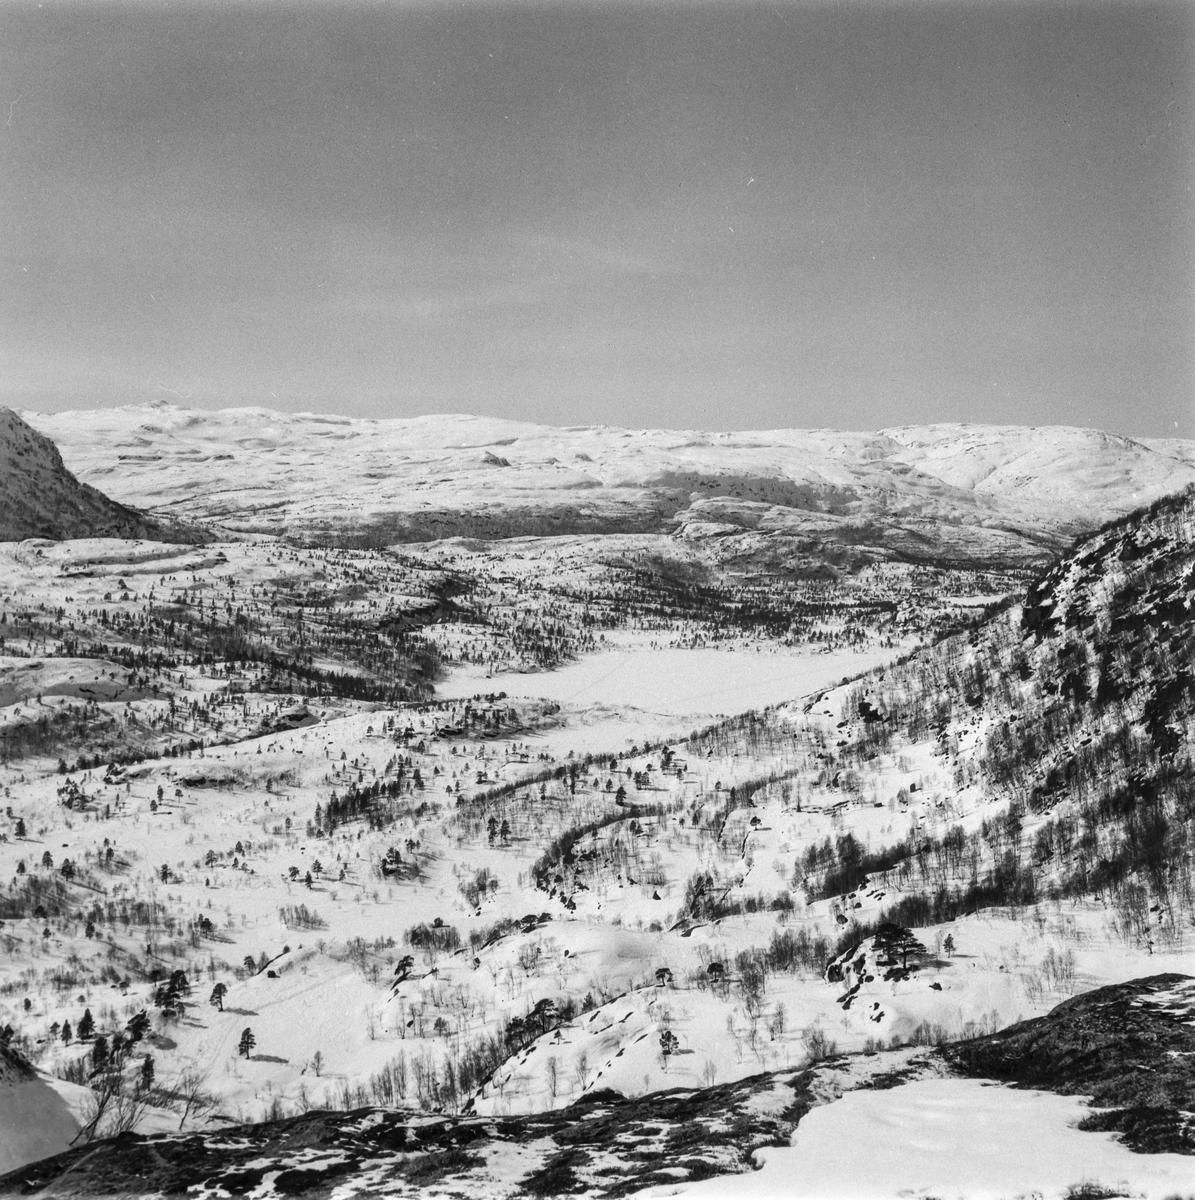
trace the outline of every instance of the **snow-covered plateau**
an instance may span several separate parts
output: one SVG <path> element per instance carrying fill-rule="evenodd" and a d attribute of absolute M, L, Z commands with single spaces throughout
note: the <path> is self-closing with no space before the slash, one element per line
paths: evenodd
<path fill-rule="evenodd" d="M 0 1173 L 0 1194 L 225 1197 L 742 1195 L 1095 1198 L 1195 1196 L 1195 840 L 1195 456 L 1189 443 L 1132 441 L 1083 430 L 943 426 L 872 433 L 565 430 L 457 416 L 379 423 L 251 410 L 204 412 L 157 406 L 0 417 L 0 567 Z"/>
<path fill-rule="evenodd" d="M 376 545 L 441 538 L 668 531 L 700 539 L 749 530 L 912 557 L 1040 564 L 1076 533 L 1195 482 L 1195 452 L 1183 440 L 1137 441 L 1085 429 L 936 425 L 860 433 L 827 429 L 724 432 L 545 426 L 465 415 L 369 420 L 245 408 L 211 411 L 156 404 L 22 416 L 57 445 L 71 472 L 116 500 L 173 520 L 194 521 L 232 531 Z"/>

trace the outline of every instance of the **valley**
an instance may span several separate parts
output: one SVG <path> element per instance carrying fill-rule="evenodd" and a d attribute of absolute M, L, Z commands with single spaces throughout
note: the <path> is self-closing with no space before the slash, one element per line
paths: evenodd
<path fill-rule="evenodd" d="M 821 1145 L 807 1186 L 830 1195 L 824 1147 L 897 1111 L 916 1125 L 962 1102 L 1013 1137 L 1052 1121 L 1069 1147 L 1051 1195 L 1084 1182 L 1081 1145 L 1098 1145 L 1099 1185 L 1162 1197 L 1195 1191 L 1195 1094 L 1185 1069 L 1149 1090 L 1040 1072 L 1023 1093 L 984 1048 L 1030 1021 L 1052 1030 L 1089 994 L 1159 995 L 1174 1055 L 1185 1055 L 1194 922 L 1195 500 L 1190 449 L 1063 430 L 1046 439 L 978 426 L 858 434 L 686 435 L 605 430 L 554 430 L 451 417 L 400 426 L 252 412 L 239 418 L 160 406 L 33 419 L 78 477 L 157 524 L 62 538 L 32 522 L 0 548 L 0 1051 L 31 1112 L 54 1113 L 0 1150 L 0 1189 L 108 1195 L 135 1158 L 150 1195 L 479 1195 L 770 1194 L 788 1146 Z M 357 1162 L 345 1145 L 371 1130 L 380 1158 Z M 834 1167 L 844 1196 L 876 1183 Z M 565 519 L 561 494 L 587 494 L 583 517 Z"/>

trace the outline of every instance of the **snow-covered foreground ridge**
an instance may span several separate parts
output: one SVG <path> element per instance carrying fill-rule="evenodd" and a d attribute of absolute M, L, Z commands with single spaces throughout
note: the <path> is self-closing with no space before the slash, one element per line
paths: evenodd
<path fill-rule="evenodd" d="M 1195 1054 L 1195 978 L 1163 974 L 1075 997 L 1045 1016 L 997 1035 L 937 1048 L 835 1056 L 803 1069 L 772 1072 L 705 1089 L 670 1089 L 633 1099 L 600 1090 L 566 1108 L 522 1117 L 455 1118 L 367 1108 L 345 1113 L 314 1112 L 277 1122 L 185 1135 L 135 1135 L 50 1158 L 0 1178 L 0 1192 L 46 1196 L 126 1194 L 133 1180 L 139 1193 L 161 1196 L 474 1196 L 497 1197 L 570 1195 L 617 1197 L 648 1190 L 649 1195 L 890 1197 L 927 1194 L 978 1197 L 1010 1195 L 1169 1197 L 1195 1188 L 1195 1158 L 1187 1125 L 1195 1096 L 1184 1060 Z M 1119 1129 L 1154 1153 L 1135 1155 L 1106 1131 Z M 1142 1123 L 1140 1101 L 1149 1093 L 1153 1126 Z M 1007 1084 L 1027 1081 L 1035 1090 L 1013 1091 Z"/>
<path fill-rule="evenodd" d="M 1075 533 L 1195 482 L 1195 444 L 1173 440 L 1144 442 L 1078 428 L 941 425 L 858 432 L 786 429 L 765 431 L 632 430 L 601 426 L 562 428 L 459 415 L 375 421 L 247 408 L 212 411 L 153 404 L 46 414 L 27 412 L 24 419 L 57 443 L 69 468 L 83 481 L 128 505 L 235 530 L 377 544 L 459 535 L 480 537 L 682 529 L 695 538 L 751 529 L 855 545 L 871 543 L 911 555 L 1040 561 Z"/>

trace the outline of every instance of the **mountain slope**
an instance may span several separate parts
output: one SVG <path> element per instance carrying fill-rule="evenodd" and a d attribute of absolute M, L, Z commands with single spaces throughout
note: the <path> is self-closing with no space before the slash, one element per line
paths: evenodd
<path fill-rule="evenodd" d="M 91 486 L 80 482 L 65 466 L 56 445 L 10 410 L 0 407 L 0 540 L 13 541 L 36 537 L 56 540 L 87 537 L 161 538 L 165 535 L 162 526 L 123 504 L 115 502 Z"/>
<path fill-rule="evenodd" d="M 1195 466 L 1169 447 L 1166 453 L 1126 439 L 1080 429 L 937 426 L 862 433 L 827 430 L 785 430 L 727 433 L 582 427 L 559 428 L 459 415 L 376 421 L 250 409 L 204 411 L 157 405 L 25 416 L 56 441 L 79 476 L 140 507 L 249 532 L 285 534 L 313 541 L 383 544 L 459 535 L 492 538 L 521 535 L 684 530 L 690 538 L 753 530 L 840 546 L 869 546 L 875 554 L 1043 564 L 1076 533 L 1195 481 Z"/>
<path fill-rule="evenodd" d="M 1088 535 L 1031 586 L 1023 603 L 995 614 L 982 628 L 945 640 L 895 667 L 865 677 L 848 690 L 835 765 L 858 774 L 860 792 L 874 780 L 885 755 L 922 753 L 954 786 L 939 802 L 934 827 L 916 824 L 901 842 L 865 851 L 849 837 L 806 859 L 811 893 L 825 898 L 869 885 L 899 887 L 904 894 L 884 915 L 905 925 L 933 925 L 989 905 L 1027 905 L 1050 899 L 1099 897 L 1114 910 L 1119 934 L 1140 946 L 1177 945 L 1195 908 L 1195 779 L 1191 750 L 1195 726 L 1195 490 L 1187 490 Z"/>

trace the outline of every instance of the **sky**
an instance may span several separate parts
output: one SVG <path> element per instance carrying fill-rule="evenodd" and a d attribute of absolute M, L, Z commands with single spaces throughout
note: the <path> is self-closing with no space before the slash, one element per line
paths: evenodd
<path fill-rule="evenodd" d="M 1195 222 L 1192 217 L 1195 6 L 1188 4 L 966 0 L 728 3 L 560 2 L 116 3 L 5 0 L 0 22 L 0 403 L 40 411 L 159 400 L 198 406 L 252 405 L 380 417 L 459 411 L 553 423 L 737 429 L 826 426 L 859 429 L 936 421 L 1087 425 L 1129 435 L 1195 437 Z"/>

